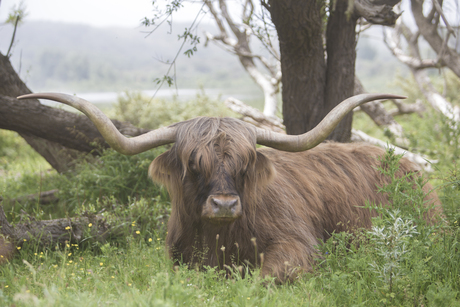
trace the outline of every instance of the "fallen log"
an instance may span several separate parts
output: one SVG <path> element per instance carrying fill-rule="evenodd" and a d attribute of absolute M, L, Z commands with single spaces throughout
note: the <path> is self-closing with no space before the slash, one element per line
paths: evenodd
<path fill-rule="evenodd" d="M 21 249 L 23 245 L 32 242 L 40 247 L 63 246 L 66 244 L 79 244 L 85 241 L 98 242 L 103 243 L 107 241 L 125 236 L 129 233 L 129 226 L 133 221 L 122 218 L 115 223 L 109 224 L 103 216 L 91 214 L 76 217 L 47 220 L 36 220 L 35 218 L 24 213 L 25 217 L 18 223 L 13 226 L 8 221 L 4 211 L 3 206 L 0 205 L 0 224 L 1 228 L 0 241 L 0 264 L 9 260 L 12 258 L 17 249 Z"/>
<path fill-rule="evenodd" d="M 1 233 L 11 242 L 20 247 L 25 242 L 38 239 L 41 246 L 49 246 L 54 244 L 79 243 L 85 238 L 91 237 L 94 241 L 102 242 L 106 241 L 109 236 L 113 234 L 113 228 L 106 222 L 104 217 L 100 215 L 90 215 L 68 218 L 64 218 L 48 220 L 37 220 L 31 216 L 26 216 L 23 223 L 18 223 L 13 226 L 8 222 L 2 205 L 0 208 L 0 219 Z"/>
<path fill-rule="evenodd" d="M 20 203 L 22 204 L 28 202 L 37 202 L 42 205 L 45 205 L 57 202 L 59 201 L 59 197 L 57 195 L 59 191 L 58 189 L 53 189 L 53 190 L 41 192 L 39 193 L 22 196 L 8 200 L 9 203 Z M 0 195 L 0 201 L 4 201 L 4 200 Z"/>

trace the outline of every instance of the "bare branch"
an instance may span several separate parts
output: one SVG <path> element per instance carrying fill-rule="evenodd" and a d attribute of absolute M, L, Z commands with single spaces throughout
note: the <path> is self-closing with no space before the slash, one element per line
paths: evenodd
<path fill-rule="evenodd" d="M 441 6 L 438 1 L 439 0 L 432 0 L 432 4 L 433 3 L 435 9 L 441 17 L 445 24 L 447 29 L 448 29 L 448 35 L 452 34 L 455 38 L 456 36 L 455 32 L 453 29 L 450 25 L 444 14 Z M 447 41 L 448 40 L 448 36 L 447 36 L 445 41 Z"/>
<path fill-rule="evenodd" d="M 370 143 L 383 148 L 387 149 L 388 147 L 393 149 L 397 155 L 403 154 L 405 158 L 406 158 L 416 164 L 422 169 L 423 169 L 427 172 L 433 171 L 431 165 L 438 162 L 435 160 L 431 160 L 421 155 L 414 153 L 408 151 L 401 148 L 372 137 L 359 130 L 352 129 L 352 133 L 351 142 L 365 142 Z"/>
<path fill-rule="evenodd" d="M 235 112 L 240 114 L 243 116 L 242 120 L 250 123 L 262 128 L 282 133 L 285 133 L 285 128 L 280 118 L 269 118 L 259 111 L 234 98 L 230 98 L 225 101 L 226 105 Z M 370 136 L 361 131 L 356 130 L 352 130 L 352 142 L 367 142 L 386 149 L 388 147 L 394 148 L 397 154 L 404 154 L 405 157 L 419 166 L 426 171 L 432 171 L 431 167 L 431 163 L 435 163 L 438 161 L 429 160 L 418 154 L 407 151 L 399 147 L 392 145 Z"/>
<path fill-rule="evenodd" d="M 222 15 L 226 21 L 232 31 L 238 39 L 240 42 L 240 36 L 244 36 L 245 34 L 245 32 L 240 30 L 233 21 L 229 14 L 227 9 L 226 2 L 223 0 L 219 0 L 219 4 Z"/>
<path fill-rule="evenodd" d="M 254 5 L 252 1 L 253 0 L 246 0 L 244 5 L 243 6 L 242 14 L 243 22 L 243 23 L 248 24 L 254 12 Z"/>
<path fill-rule="evenodd" d="M 218 46 L 233 54 L 237 55 L 241 63 L 250 76 L 263 91 L 265 100 L 264 109 L 264 114 L 268 116 L 274 117 L 277 111 L 279 87 L 281 80 L 281 70 L 279 61 L 275 61 L 274 65 L 267 59 L 260 55 L 254 54 L 251 50 L 249 43 L 250 36 L 253 35 L 253 31 L 249 24 L 249 19 L 253 17 L 254 7 L 251 0 L 247 0 L 243 6 L 242 19 L 241 23 L 237 24 L 232 18 L 228 12 L 226 4 L 224 0 L 219 0 L 219 6 L 221 14 L 218 13 L 211 1 L 205 0 L 204 2 L 209 9 L 220 30 L 220 35 L 215 36 L 206 32 L 206 42 L 211 41 L 216 42 Z M 262 73 L 257 66 L 255 60 L 257 60 L 268 70 L 269 74 Z M 229 27 L 236 38 L 230 38 L 225 29 L 224 20 Z"/>
<path fill-rule="evenodd" d="M 414 0 L 411 3 L 411 10 L 418 28 L 421 34 L 437 54 L 440 61 L 448 67 L 460 78 L 460 55 L 453 49 L 449 48 L 448 44 L 449 34 L 452 29 L 448 30 L 448 34 L 444 39 L 438 31 L 438 24 L 429 19 L 432 16 L 425 17 L 423 13 L 423 0 L 414 1 Z M 441 15 L 436 8 L 436 1 L 433 7 L 439 17 Z"/>
<path fill-rule="evenodd" d="M 392 102 L 396 105 L 396 109 L 393 109 L 387 112 L 391 115 L 395 116 L 399 115 L 417 113 L 420 116 L 426 109 L 424 105 L 421 100 L 417 99 L 418 100 L 414 103 L 410 104 L 408 103 L 404 103 L 397 100 L 392 100 Z"/>
<path fill-rule="evenodd" d="M 369 22 L 373 24 L 388 25 L 394 25 L 396 21 L 400 15 L 393 12 L 393 7 L 401 0 L 355 0 L 354 5 L 355 13 L 359 16 L 365 18 Z"/>
<path fill-rule="evenodd" d="M 258 110 L 245 104 L 245 103 L 232 97 L 225 99 L 225 105 L 233 111 L 243 116 L 243 120 L 259 127 L 280 133 L 285 133 L 285 127 L 282 122 L 282 120 L 277 117 L 268 117 Z"/>
<path fill-rule="evenodd" d="M 213 17 L 221 33 L 221 36 L 224 37 L 228 37 L 228 35 L 222 22 L 218 14 L 214 8 L 211 1 L 207 0 L 204 1 L 204 2 L 209 9 L 209 10 Z"/>
<path fill-rule="evenodd" d="M 456 107 L 454 107 L 436 90 L 426 72 L 424 69 L 431 67 L 429 61 L 423 60 L 420 57 L 418 46 L 418 33 L 412 34 L 409 28 L 399 19 L 393 30 L 387 29 L 384 32 L 384 41 L 388 47 L 398 59 L 409 67 L 422 93 L 433 108 L 437 111 L 441 113 L 449 119 L 456 122 L 460 121 L 460 110 Z M 403 36 L 406 40 L 408 44 L 410 55 L 404 54 L 399 46 L 399 36 Z M 446 63 L 443 59 L 441 62 L 435 61 L 437 62 L 435 67 L 439 67 Z M 433 65 L 436 62 L 431 60 Z M 419 32 L 423 34 L 423 29 Z M 401 111 L 403 109 L 398 107 Z"/>
<path fill-rule="evenodd" d="M 427 74 L 424 70 L 412 70 L 413 75 L 421 91 L 427 100 L 434 109 L 442 114 L 449 119 L 455 122 L 460 122 L 460 110 L 456 105 L 455 107 L 448 101 L 436 90 Z"/>
<path fill-rule="evenodd" d="M 401 62 L 414 69 L 435 68 L 439 68 L 440 66 L 438 59 L 434 60 L 433 59 L 423 60 L 416 56 L 411 56 L 406 54 L 401 48 L 399 42 L 399 37 L 402 33 L 401 31 L 401 27 L 395 27 L 394 29 L 386 28 L 384 30 L 384 42 L 396 58 Z M 413 49 L 413 53 L 418 54 L 418 48 L 416 45 L 418 34 L 417 36 L 411 35 L 411 38 L 407 40 L 409 46 Z"/>
<path fill-rule="evenodd" d="M 16 16 L 16 20 L 14 25 L 14 29 L 10 44 L 8 50 L 6 54 L 6 57 L 9 57 L 10 55 L 11 50 L 14 43 L 16 33 L 19 21 L 20 21 L 20 15 Z"/>
<path fill-rule="evenodd" d="M 395 136 L 397 144 L 407 144 L 408 142 L 403 136 L 403 129 L 401 125 L 394 119 L 392 115 L 388 113 L 383 105 L 380 101 L 372 101 L 367 103 L 360 106 L 360 110 L 364 111 L 379 127 L 387 128 L 390 133 Z M 355 75 L 354 95 L 360 94 L 367 93 L 359 79 Z"/>

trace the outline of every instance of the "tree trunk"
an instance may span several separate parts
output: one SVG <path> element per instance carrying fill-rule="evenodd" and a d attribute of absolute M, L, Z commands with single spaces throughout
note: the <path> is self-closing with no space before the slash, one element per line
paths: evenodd
<path fill-rule="evenodd" d="M 277 31 L 279 40 L 283 90 L 282 89 L 283 111 L 284 122 L 287 134 L 300 134 L 310 130 L 313 125 L 311 117 L 317 107 L 321 108 L 324 103 L 324 99 L 326 80 L 326 65 L 324 57 L 323 40 L 323 5 L 322 1 L 286 0 L 269 0 L 269 10 Z"/>
<path fill-rule="evenodd" d="M 26 141 L 34 149 L 48 161 L 49 164 L 59 172 L 64 172 L 69 168 L 73 160 L 68 158 L 76 155 L 75 152 L 68 150 L 60 144 L 54 143 L 27 133 L 18 132 Z M 25 85 L 13 69 L 7 56 L 0 54 L 0 95 L 15 97 L 24 94 L 31 93 L 30 89 Z M 0 128 L 6 125 L 6 120 L 3 119 L 12 117 L 9 110 L 4 110 L 3 99 L 0 99 Z M 31 107 L 40 105 L 38 101 L 29 104 Z"/>
<path fill-rule="evenodd" d="M 327 45 L 327 64 L 325 98 L 323 105 L 318 107 L 312 120 L 313 124 L 311 128 L 315 127 L 330 111 L 342 101 L 353 96 L 354 85 L 356 50 L 356 17 L 352 14 L 346 14 L 348 6 L 348 1 L 338 0 L 335 3 L 335 10 L 330 13 L 326 33 L 327 37 L 326 41 Z M 349 112 L 329 136 L 328 139 L 343 142 L 348 142 L 351 136 L 351 132 L 353 113 Z"/>
<path fill-rule="evenodd" d="M 91 152 L 98 147 L 103 148 L 107 148 L 108 146 L 99 132 L 88 117 L 69 112 L 64 110 L 42 105 L 34 100 L 19 100 L 9 97 L 0 95 L 0 128 L 16 131 L 23 134 L 36 136 L 82 152 Z M 127 123 L 113 120 L 114 125 L 124 134 L 133 136 L 141 134 L 150 130 L 137 128 Z M 93 142 L 97 144 L 96 148 Z"/>
<path fill-rule="evenodd" d="M 343 100 L 353 95 L 354 80 L 355 50 L 356 41 L 355 36 L 356 17 L 346 15 L 347 1 L 336 1 L 335 10 L 330 14 L 326 32 L 327 36 L 327 64 L 324 56 L 323 35 L 324 4 L 319 1 L 300 1 L 296 0 L 282 1 L 273 0 L 269 2 L 272 20 L 277 30 L 280 44 L 283 89 L 282 93 L 284 122 L 287 134 L 300 134 L 312 129 L 322 120 L 327 113 Z M 352 114 L 348 114 L 328 138 L 343 142 L 349 141 L 351 133 Z"/>

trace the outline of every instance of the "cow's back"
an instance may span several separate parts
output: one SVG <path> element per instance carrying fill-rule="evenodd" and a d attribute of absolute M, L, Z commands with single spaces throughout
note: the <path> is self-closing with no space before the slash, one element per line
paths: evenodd
<path fill-rule="evenodd" d="M 367 202 L 388 204 L 388 196 L 377 192 L 378 188 L 391 181 L 376 168 L 381 164 L 381 157 L 386 153 L 383 149 L 367 144 L 355 144 L 325 143 L 305 152 L 295 153 L 283 152 L 271 149 L 265 149 L 261 150 L 272 162 L 277 173 L 273 182 L 267 187 L 263 197 L 263 204 L 268 209 L 263 211 L 274 219 L 281 229 L 290 232 L 297 231 L 301 228 L 308 229 L 317 238 L 326 239 L 330 233 L 352 229 L 358 227 L 371 227 L 371 212 L 367 209 L 362 208 Z M 402 158 L 397 176 L 402 176 L 411 172 L 417 172 L 416 168 L 409 160 Z M 435 192 L 428 196 L 439 207 L 439 201 Z M 428 183 L 424 188 L 427 193 L 432 189 Z M 293 227 L 282 227 L 289 224 Z"/>

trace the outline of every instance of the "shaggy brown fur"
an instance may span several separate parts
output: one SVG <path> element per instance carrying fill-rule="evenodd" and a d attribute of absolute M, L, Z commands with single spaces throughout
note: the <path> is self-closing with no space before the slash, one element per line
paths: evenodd
<path fill-rule="evenodd" d="M 171 149 L 155 159 L 148 170 L 152 179 L 166 185 L 172 199 L 172 211 L 168 226 L 167 244 L 171 257 L 175 260 L 194 265 L 222 266 L 236 264 L 248 262 L 254 265 L 262 261 L 256 254 L 264 253 L 262 275 L 272 274 L 281 281 L 294 278 L 299 271 L 308 271 L 311 267 L 312 255 L 319 240 L 326 240 L 331 233 L 359 227 L 371 227 L 371 214 L 368 209 L 359 208 L 367 201 L 384 204 L 388 202 L 387 196 L 376 192 L 376 187 L 388 181 L 376 169 L 378 158 L 384 154 L 383 149 L 363 144 L 324 143 L 306 152 L 292 153 L 269 149 L 256 150 L 254 132 L 239 120 L 224 118 L 199 118 L 176 124 L 179 131 L 175 145 Z M 215 195 L 237 195 L 241 201 L 242 217 L 227 223 L 213 223 L 201 217 L 210 194 Z M 414 171 L 414 166 L 404 158 L 400 162 L 399 176 Z M 434 192 L 428 197 L 439 207 L 439 200 Z M 426 185 L 425 190 L 429 192 L 430 186 Z"/>

